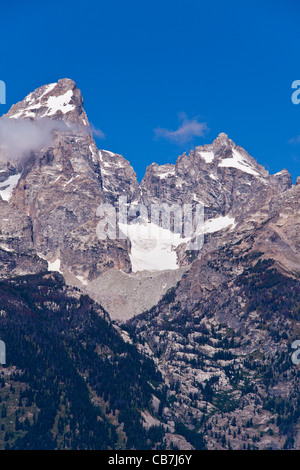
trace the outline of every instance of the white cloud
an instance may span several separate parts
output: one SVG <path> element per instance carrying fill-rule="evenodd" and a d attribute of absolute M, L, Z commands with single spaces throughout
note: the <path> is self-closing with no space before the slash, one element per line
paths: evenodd
<path fill-rule="evenodd" d="M 47 119 L 33 120 L 13 119 L 8 119 L 2 118 L 0 121 L 0 160 L 4 161 L 21 158 L 27 155 L 31 152 L 37 151 L 43 147 L 50 146 L 53 134 L 53 131 L 58 130 L 63 132 L 71 129 L 62 121 L 58 121 Z"/>
<path fill-rule="evenodd" d="M 67 123 L 61 120 L 55 120 L 44 118 L 33 120 L 1 118 L 0 121 L 0 161 L 6 161 L 10 160 L 21 159 L 33 152 L 39 151 L 41 148 L 51 146 L 53 134 L 58 131 L 61 133 L 70 132 L 90 134 L 90 131 L 99 138 L 106 137 L 102 131 L 93 127 L 78 126 L 72 123 Z"/>
<path fill-rule="evenodd" d="M 176 143 L 183 144 L 190 141 L 195 137 L 203 137 L 209 130 L 207 126 L 206 122 L 199 122 L 198 118 L 188 119 L 185 113 L 180 113 L 179 116 L 180 121 L 182 121 L 181 125 L 179 126 L 177 130 L 170 130 L 163 128 L 158 128 L 154 129 L 156 139 L 160 137 L 167 139 Z"/>
<path fill-rule="evenodd" d="M 105 139 L 105 135 L 103 131 L 102 131 L 98 128 L 97 128 L 92 124 L 90 124 L 90 126 L 93 136 L 97 138 L 104 139 Z"/>

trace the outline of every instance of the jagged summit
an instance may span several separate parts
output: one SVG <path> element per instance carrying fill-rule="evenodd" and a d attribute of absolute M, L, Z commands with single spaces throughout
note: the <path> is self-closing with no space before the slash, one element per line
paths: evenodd
<path fill-rule="evenodd" d="M 88 120 L 85 112 L 83 108 L 83 100 L 81 92 L 77 87 L 73 80 L 65 78 L 60 80 L 56 83 L 52 83 L 40 87 L 28 95 L 21 101 L 11 107 L 10 111 L 2 118 L 19 119 L 51 119 L 62 120 L 83 126 L 88 126 Z"/>
<path fill-rule="evenodd" d="M 223 132 L 221 132 L 217 137 L 214 142 L 215 143 L 219 142 L 223 142 L 229 144 L 234 142 L 229 138 L 227 134 Z"/>
<path fill-rule="evenodd" d="M 13 128 L 13 140 L 21 139 L 15 129 L 38 127 L 38 121 L 50 122 L 51 138 L 31 148 L 21 169 L 13 168 L 11 161 L 0 163 L 0 268 L 1 292 L 0 319 L 10 338 L 14 327 L 10 317 L 15 315 L 16 339 L 25 337 L 22 349 L 25 355 L 31 350 L 30 336 L 22 335 L 30 317 L 37 327 L 32 337 L 42 365 L 41 372 L 49 370 L 46 351 L 41 345 L 57 344 L 58 339 L 64 341 L 66 357 L 72 353 L 69 346 L 76 343 L 73 332 L 80 334 L 78 374 L 86 379 L 94 403 L 103 403 L 103 387 L 93 372 L 97 354 L 100 371 L 117 371 L 116 364 L 121 361 L 123 370 L 134 345 L 122 349 L 114 336 L 104 347 L 94 341 L 103 323 L 93 323 L 100 310 L 89 302 L 88 296 L 101 303 L 113 320 L 124 322 L 131 318 L 130 328 L 122 333 L 125 341 L 137 343 L 139 352 L 146 354 L 146 375 L 139 385 L 140 389 L 150 382 L 155 383 L 160 375 L 149 376 L 150 357 L 154 359 L 163 380 L 159 395 L 151 385 L 143 403 L 149 402 L 149 410 L 142 414 L 156 437 L 166 427 L 168 439 L 176 432 L 171 448 L 201 448 L 202 433 L 206 433 L 209 448 L 244 448 L 248 440 L 260 449 L 284 447 L 284 433 L 295 438 L 295 447 L 300 448 L 297 371 L 290 357 L 290 346 L 299 333 L 300 291 L 300 177 L 294 187 L 287 169 L 271 175 L 223 132 L 210 144 L 198 146 L 189 153 L 179 156 L 175 164 L 150 164 L 140 185 L 129 162 L 122 156 L 106 150 L 99 150 L 90 132 L 81 94 L 72 80 L 65 79 L 40 87 L 12 108 L 1 123 Z M 188 250 L 189 245 L 175 231 L 176 215 L 187 222 L 181 211 L 185 204 L 196 209 L 199 202 L 204 205 L 204 220 L 200 222 L 205 241 L 201 249 Z M 129 226 L 118 226 L 128 239 L 120 239 L 111 232 L 107 238 L 98 236 L 100 226 L 106 223 L 100 206 L 116 214 L 119 195 L 128 197 L 123 206 L 130 208 Z M 142 203 L 148 211 L 155 202 L 176 214 L 170 215 L 170 225 L 161 230 L 158 219 L 135 224 L 134 204 Z M 39 399 L 30 409 L 22 383 L 18 404 L 38 419 L 20 429 L 26 439 L 40 430 Z M 68 398 L 59 384 L 51 410 L 49 432 L 62 428 L 56 443 L 69 442 L 70 425 L 53 427 L 61 407 L 60 392 Z M 119 442 L 126 444 L 127 427 L 119 421 L 121 413 L 114 413 L 114 428 L 121 431 Z M 120 391 L 112 402 L 107 401 L 107 415 L 117 408 L 125 386 L 120 378 Z M 7 385 L 1 394 L 5 405 L 16 401 L 4 398 L 10 389 Z M 192 445 L 181 439 L 179 423 L 185 423 L 182 429 Z M 55 367 L 65 370 L 57 360 L 50 365 L 57 379 Z M 64 292 L 72 292 L 72 300 L 67 301 Z M 57 124 L 62 121 L 67 129 L 64 133 Z M 16 369 L 12 381 L 14 385 L 20 371 Z M 64 336 L 49 335 L 61 329 Z M 62 416 L 63 420 L 69 416 L 70 406 Z M 38 396 L 35 381 L 32 396 Z M 150 225 L 151 237 L 144 235 Z M 16 425 L 21 414 L 16 410 Z M 61 274 L 64 278 L 66 286 L 59 280 Z M 118 345 L 113 352 L 111 344 Z"/>
<path fill-rule="evenodd" d="M 242 148 L 234 143 L 225 132 L 221 132 L 212 143 L 201 146 L 197 146 L 188 155 L 184 154 L 179 157 L 175 165 L 168 164 L 164 165 L 153 164 L 147 169 L 143 182 L 147 177 L 147 173 L 152 172 L 165 187 L 168 178 L 180 177 L 182 168 L 194 167 L 189 169 L 191 178 L 198 167 L 200 172 L 209 171 L 210 178 L 216 181 L 220 180 L 220 173 L 231 173 L 240 177 L 246 174 L 256 178 L 266 179 L 270 174 L 252 157 Z M 45 84 L 29 94 L 21 101 L 13 106 L 3 118 L 28 120 L 32 121 L 46 119 L 66 122 L 72 131 L 76 134 L 87 133 L 91 136 L 91 132 L 88 119 L 83 107 L 83 99 L 80 91 L 72 79 L 64 78 L 55 83 Z M 135 173 L 133 169 L 125 163 L 123 157 L 104 150 L 98 153 L 94 140 L 90 138 L 89 147 L 91 155 L 91 159 L 101 167 L 106 180 L 110 181 L 110 173 L 116 173 L 120 175 L 125 172 L 127 181 L 131 181 Z M 289 174 L 277 173 L 274 177 L 288 184 Z M 137 196 L 136 188 L 134 189 L 135 197 Z M 177 181 L 177 186 L 180 187 L 180 181 Z M 107 183 L 105 188 L 109 189 Z M 70 126 L 71 122 L 75 127 Z M 136 186 L 136 180 L 133 185 Z"/>
<path fill-rule="evenodd" d="M 136 257 L 145 258 L 144 245 L 137 245 L 133 234 L 129 244 L 110 239 L 109 243 L 99 241 L 96 234 L 96 227 L 99 221 L 96 211 L 99 204 L 106 203 L 117 205 L 119 196 L 126 196 L 128 203 L 143 203 L 149 208 L 153 203 L 166 204 L 205 204 L 206 234 L 233 233 L 248 216 L 261 211 L 261 207 L 267 206 L 270 199 L 291 187 L 290 175 L 284 171 L 272 176 L 241 147 L 237 145 L 224 133 L 220 133 L 212 143 L 197 147 L 188 154 L 180 155 L 175 164 L 158 165 L 154 163 L 147 168 L 145 176 L 139 186 L 134 169 L 124 157 L 107 150 L 98 150 L 92 135 L 84 109 L 82 96 L 74 81 L 69 79 L 62 79 L 57 82 L 40 87 L 11 108 L 5 117 L 10 122 L 23 121 L 37 123 L 43 120 L 66 123 L 70 132 L 61 132 L 59 128 L 51 133 L 51 140 L 32 150 L 23 167 L 14 171 L 3 169 L 0 175 L 0 194 L 3 199 L 27 214 L 31 218 L 35 249 L 38 254 L 62 272 L 69 270 L 78 279 L 89 283 L 110 268 L 121 269 L 128 273 L 136 264 Z M 176 269 L 189 263 L 184 248 L 175 255 L 173 248 L 169 245 L 150 259 L 153 270 Z M 163 263 L 166 250 L 172 262 Z M 259 215 L 260 220 L 267 216 L 265 212 Z M 89 132 L 81 132 L 83 128 Z"/>

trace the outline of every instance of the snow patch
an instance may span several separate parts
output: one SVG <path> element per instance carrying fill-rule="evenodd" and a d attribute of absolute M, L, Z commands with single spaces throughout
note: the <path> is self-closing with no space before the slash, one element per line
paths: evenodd
<path fill-rule="evenodd" d="M 192 238 L 182 238 L 180 233 L 174 233 L 167 229 L 160 227 L 155 224 L 140 220 L 126 225 L 119 222 L 119 230 L 130 239 L 131 245 L 131 249 L 130 258 L 133 272 L 148 271 L 153 271 L 174 270 L 178 269 L 176 248 L 182 243 L 187 244 Z M 235 219 L 228 216 L 222 216 L 212 219 L 207 219 L 196 235 L 214 233 L 225 229 L 230 226 L 235 227 Z"/>
<path fill-rule="evenodd" d="M 214 159 L 214 153 L 211 151 L 198 151 L 197 153 L 204 159 L 206 163 L 211 163 Z"/>
<path fill-rule="evenodd" d="M 90 144 L 89 149 L 92 155 L 92 159 L 93 161 L 97 161 L 97 152 L 95 152 L 95 151 L 91 145 Z"/>
<path fill-rule="evenodd" d="M 175 174 L 175 168 L 167 171 L 159 170 L 158 171 L 156 174 L 156 176 L 160 178 L 160 179 L 164 179 L 170 176 L 174 176 Z"/>
<path fill-rule="evenodd" d="M 73 91 L 72 90 L 68 90 L 67 92 L 62 95 L 58 96 L 50 96 L 47 102 L 48 110 L 43 116 L 49 116 L 53 115 L 57 112 L 60 111 L 64 114 L 71 111 L 75 109 L 75 105 L 69 103 L 73 95 Z"/>
<path fill-rule="evenodd" d="M 100 150 L 101 153 L 102 151 L 110 155 L 110 156 L 114 156 L 116 155 L 112 152 L 105 150 Z"/>
<path fill-rule="evenodd" d="M 58 83 L 53 83 L 48 85 L 47 85 L 44 91 L 40 97 L 38 98 L 40 99 L 44 96 L 49 93 L 54 89 L 57 84 Z"/>
<path fill-rule="evenodd" d="M 0 183 L 0 195 L 2 199 L 8 202 L 10 201 L 14 188 L 16 187 L 21 176 L 21 174 L 11 175 L 7 180 L 3 181 L 5 182 Z"/>
<path fill-rule="evenodd" d="M 62 274 L 62 272 L 60 270 L 61 261 L 60 259 L 56 259 L 56 260 L 52 262 L 48 261 L 48 271 L 56 271 Z"/>
<path fill-rule="evenodd" d="M 153 223 L 143 222 L 136 222 L 127 225 L 120 223 L 119 226 L 121 231 L 128 236 L 131 242 L 131 250 L 130 257 L 132 265 L 132 271 L 137 272 L 145 270 L 153 271 L 170 270 L 178 269 L 176 252 L 173 250 L 180 244 L 188 240 L 181 238 L 179 233 L 174 233 L 164 228 L 158 226 Z"/>
<path fill-rule="evenodd" d="M 204 223 L 204 230 L 203 228 L 204 234 L 205 234 L 217 232 L 221 230 L 225 229 L 232 225 L 232 228 L 234 228 L 236 224 L 235 223 L 235 219 L 231 217 L 227 216 L 220 216 L 220 217 L 209 219 Z"/>
<path fill-rule="evenodd" d="M 235 149 L 232 149 L 232 154 L 234 155 L 230 158 L 227 158 L 221 161 L 218 166 L 221 167 L 230 167 L 238 169 L 246 173 L 256 176 L 261 176 L 258 172 L 251 167 L 246 161 L 242 154 Z"/>

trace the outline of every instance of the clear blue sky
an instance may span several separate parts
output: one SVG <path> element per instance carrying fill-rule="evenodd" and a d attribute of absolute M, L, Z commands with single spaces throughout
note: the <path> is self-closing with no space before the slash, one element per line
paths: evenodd
<path fill-rule="evenodd" d="M 154 161 L 160 164 L 176 161 L 178 155 L 198 145 L 211 142 L 221 132 L 226 132 L 234 141 L 242 146 L 273 174 L 285 167 L 292 173 L 293 181 L 300 173 L 300 132 L 300 106 L 291 104 L 292 82 L 300 78 L 299 48 L 300 44 L 300 2 L 288 0 L 229 0 L 225 1 L 155 0 L 57 1 L 45 2 L 17 0 L 13 2 L 1 2 L 0 51 L 0 80 L 5 80 L 7 87 L 7 105 L 0 105 L 0 115 L 35 88 L 62 78 L 72 78 L 82 91 L 88 116 L 91 122 L 105 133 L 105 139 L 96 141 L 99 147 L 119 153 L 129 160 L 141 180 L 147 165 Z"/>

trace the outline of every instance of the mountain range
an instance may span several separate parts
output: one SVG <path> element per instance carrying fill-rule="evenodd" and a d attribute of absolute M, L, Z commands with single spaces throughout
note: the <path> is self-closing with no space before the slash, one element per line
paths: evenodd
<path fill-rule="evenodd" d="M 222 133 L 209 145 L 197 146 L 187 154 L 180 155 L 175 164 L 150 164 L 140 184 L 131 165 L 123 156 L 97 148 L 80 91 L 71 79 L 40 87 L 14 106 L 0 120 L 0 335 L 7 347 L 7 364 L 1 371 L 0 399 L 1 415 L 0 444 L 1 448 L 224 449 L 300 449 L 299 366 L 291 361 L 293 341 L 300 339 L 300 177 L 294 186 L 287 170 L 271 175 L 245 150 Z M 153 204 L 162 207 L 204 207 L 203 247 L 191 251 L 185 237 L 172 236 L 175 214 L 170 217 L 171 227 L 164 229 L 140 213 L 142 207 L 151 213 Z M 120 197 L 125 198 L 130 214 L 126 236 L 100 238 L 96 232 L 100 219 L 98 207 L 112 207 L 120 217 Z M 144 236 L 151 228 L 151 237 Z"/>

